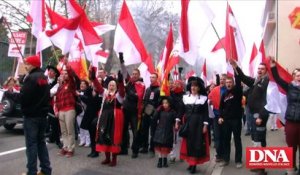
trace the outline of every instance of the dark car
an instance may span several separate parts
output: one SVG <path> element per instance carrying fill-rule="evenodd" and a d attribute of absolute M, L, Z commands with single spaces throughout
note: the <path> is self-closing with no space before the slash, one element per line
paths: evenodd
<path fill-rule="evenodd" d="M 5 95 L 5 92 L 4 94 L 0 104 L 0 127 L 1 125 L 1 118 L 3 119 L 2 123 L 5 129 L 6 128 L 7 130 L 11 130 L 19 123 L 23 123 L 23 116 L 21 111 L 21 107 L 20 103 L 17 102 Z"/>

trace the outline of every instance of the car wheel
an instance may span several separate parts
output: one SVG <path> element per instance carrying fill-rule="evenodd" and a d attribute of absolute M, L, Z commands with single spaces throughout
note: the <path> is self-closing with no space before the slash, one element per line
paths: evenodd
<path fill-rule="evenodd" d="M 15 105 L 13 101 L 9 99 L 4 99 L 2 102 L 3 108 L 3 112 L 2 110 L 3 114 L 8 115 L 12 112 L 13 112 L 14 108 L 14 104 Z"/>
<path fill-rule="evenodd" d="M 11 123 L 13 124 L 4 124 L 4 128 L 8 130 L 12 130 L 16 125 L 16 123 Z"/>

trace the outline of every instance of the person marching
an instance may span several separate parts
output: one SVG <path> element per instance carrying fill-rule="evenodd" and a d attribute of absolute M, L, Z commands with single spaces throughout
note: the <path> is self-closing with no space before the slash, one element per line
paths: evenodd
<path fill-rule="evenodd" d="M 56 96 L 55 106 L 56 106 L 58 113 L 58 115 L 61 131 L 63 142 L 63 147 L 58 154 L 59 155 L 68 157 L 68 158 L 73 156 L 74 155 L 75 145 L 75 128 L 74 126 L 76 114 L 75 108 L 76 102 L 76 82 L 74 77 L 75 77 L 74 73 L 69 65 L 67 65 L 67 61 L 65 57 L 64 64 L 62 72 L 62 84 L 58 89 Z"/>
<path fill-rule="evenodd" d="M 296 162 L 296 157 L 297 149 L 300 148 L 300 95 L 299 97 L 300 91 L 300 69 L 298 68 L 293 71 L 293 80 L 289 83 L 283 80 L 279 75 L 277 68 L 276 63 L 274 60 L 270 60 L 271 62 L 271 68 L 272 74 L 277 84 L 283 89 L 284 89 L 287 94 L 287 108 L 285 114 L 286 123 L 285 124 L 285 134 L 286 142 L 288 146 L 293 148 L 293 156 L 294 168 L 296 171 L 297 167 Z M 288 174 L 295 174 L 294 170 L 290 170 L 289 169 Z M 300 173 L 300 164 L 299 160 L 298 161 L 299 165 L 297 174 L 299 175 Z M 300 150 L 299 152 L 299 158 L 297 158 L 300 159 Z"/>
<path fill-rule="evenodd" d="M 80 127 L 80 128 L 88 130 L 90 138 L 89 140 L 91 141 L 90 143 L 91 151 L 87 156 L 91 158 L 95 158 L 99 156 L 99 154 L 96 150 L 96 130 L 98 118 L 98 113 L 100 109 L 102 102 L 102 97 L 99 95 L 102 94 L 104 90 L 96 77 L 96 72 L 95 67 L 91 67 L 89 71 L 89 78 L 91 82 L 91 85 L 85 90 L 83 95 L 81 96 L 80 97 L 81 101 L 86 104 L 86 107 L 84 111 L 84 115 L 81 122 Z"/>
<path fill-rule="evenodd" d="M 10 96 L 16 100 L 16 101 L 20 101 L 21 107 L 22 112 L 24 116 L 24 129 L 26 149 L 27 165 L 27 173 L 23 173 L 22 175 L 51 175 L 52 171 L 50 164 L 49 155 L 45 140 L 45 133 L 47 122 L 46 118 L 50 107 L 49 100 L 50 102 L 50 89 L 47 81 L 47 77 L 45 76 L 43 71 L 40 69 L 41 65 L 40 58 L 39 56 L 31 56 L 24 59 L 25 67 L 26 71 L 28 72 L 25 76 L 22 81 L 22 86 L 19 93 L 14 93 L 7 91 L 6 95 Z M 37 173 L 37 161 L 38 157 L 40 162 L 41 171 Z"/>
<path fill-rule="evenodd" d="M 269 112 L 265 108 L 267 101 L 267 89 L 269 82 L 269 78 L 267 72 L 267 67 L 265 63 L 260 63 L 258 67 L 257 73 L 257 77 L 253 78 L 245 75 L 244 74 L 235 61 L 231 58 L 230 63 L 237 73 L 240 80 L 249 87 L 248 97 L 247 104 L 249 108 L 249 112 L 251 124 L 251 137 L 253 141 L 255 147 L 266 147 L 267 143 L 266 142 L 266 125 L 268 120 Z M 261 174 L 266 174 L 265 169 L 251 169 L 251 171 L 256 171 Z"/>
<path fill-rule="evenodd" d="M 55 142 L 58 147 L 59 148 L 61 149 L 63 145 L 62 144 L 60 140 L 60 134 L 59 121 L 57 117 L 55 117 L 54 108 L 54 96 L 56 95 L 59 85 L 57 81 L 58 81 L 58 77 L 60 76 L 60 73 L 57 68 L 51 65 L 49 65 L 47 66 L 48 76 L 48 83 L 50 87 L 50 95 L 51 99 L 50 101 L 51 107 L 48 114 L 49 117 L 48 118 L 49 126 L 51 130 L 49 138 L 48 143 L 53 143 Z M 53 116 L 49 116 L 49 113 L 51 115 Z"/>
<path fill-rule="evenodd" d="M 180 150 L 180 159 L 185 160 L 189 164 L 188 171 L 192 174 L 196 173 L 196 164 L 202 164 L 210 160 L 210 155 L 207 128 L 209 118 L 208 109 L 207 96 L 203 80 L 198 77 L 191 77 L 188 82 L 191 86 L 186 90 L 190 92 L 190 94 L 184 95 L 183 100 L 185 106 L 185 110 L 184 114 L 183 123 L 179 131 L 179 136 L 183 137 Z"/>
<path fill-rule="evenodd" d="M 155 129 L 152 125 L 153 115 L 155 111 L 155 110 L 159 105 L 160 93 L 160 89 L 158 79 L 158 74 L 154 73 L 150 75 L 150 79 L 151 85 L 146 90 L 144 98 L 143 115 L 141 128 L 139 137 L 141 137 L 141 144 L 142 150 L 141 148 L 140 153 L 148 153 L 149 139 L 149 127 L 150 129 L 150 146 L 149 151 L 152 157 L 153 155 L 154 157 L 154 148 L 153 141 L 154 129 Z"/>
<path fill-rule="evenodd" d="M 155 150 L 158 154 L 159 159 L 158 160 L 157 167 L 159 168 L 164 167 L 168 167 L 167 158 L 168 154 L 171 152 L 173 145 L 174 140 L 173 138 L 174 132 L 173 128 L 176 120 L 176 111 L 172 109 L 171 105 L 171 101 L 172 101 L 170 97 L 161 97 L 162 99 L 161 105 L 155 112 L 153 116 L 153 121 L 156 126 L 155 127 L 155 132 L 153 140 L 155 146 Z M 176 123 L 176 127 L 174 128 L 178 129 L 178 121 Z"/>
<path fill-rule="evenodd" d="M 226 77 L 226 87 L 227 91 L 222 95 L 220 103 L 220 116 L 217 122 L 221 125 L 223 125 L 222 130 L 224 135 L 223 140 L 224 152 L 223 156 L 224 162 L 222 162 L 221 166 L 228 166 L 230 158 L 231 142 L 231 136 L 233 132 L 235 147 L 235 158 L 236 168 L 242 168 L 242 143 L 241 139 L 242 121 L 243 110 L 242 107 L 242 102 L 243 92 L 240 79 L 235 72 L 235 86 L 233 77 Z"/>
<path fill-rule="evenodd" d="M 82 105 L 83 109 L 81 113 L 77 115 L 76 120 L 79 127 L 79 138 L 80 142 L 79 144 L 80 148 L 81 146 L 90 147 L 91 142 L 89 133 L 87 129 L 82 129 L 84 128 L 80 127 L 88 104 L 87 103 L 89 102 L 85 101 L 89 98 L 87 96 L 92 93 L 91 87 L 89 86 L 89 82 L 86 80 L 81 80 L 80 84 L 80 88 L 77 92 L 76 90 L 76 95 L 79 97 L 81 105 Z"/>
<path fill-rule="evenodd" d="M 119 57 L 123 74 L 123 75 L 127 75 L 126 82 L 125 93 L 126 91 L 125 98 L 123 103 L 124 121 L 124 128 L 123 135 L 124 133 L 122 144 L 122 150 L 120 154 L 124 155 L 128 154 L 129 137 L 129 133 L 128 129 L 130 124 L 133 136 L 132 147 L 131 145 L 132 153 L 132 157 L 133 159 L 138 157 L 138 155 L 140 144 L 140 140 L 139 142 L 140 137 L 138 137 L 138 131 L 140 127 L 140 123 L 142 118 L 142 104 L 145 91 L 145 86 L 140 76 L 140 72 L 139 69 L 134 69 L 131 76 L 129 76 L 124 64 L 123 53 L 119 53 Z"/>
<path fill-rule="evenodd" d="M 108 84 L 108 89 L 104 91 L 103 96 L 103 100 L 101 109 L 97 125 L 96 147 L 96 151 L 101 152 L 105 152 L 105 159 L 101 163 L 104 165 L 108 164 L 110 166 L 116 166 L 117 160 L 117 155 L 121 150 L 121 145 L 123 133 L 124 119 L 122 108 L 122 104 L 124 99 L 125 93 L 124 87 L 123 76 L 119 70 L 117 80 L 111 80 Z"/>

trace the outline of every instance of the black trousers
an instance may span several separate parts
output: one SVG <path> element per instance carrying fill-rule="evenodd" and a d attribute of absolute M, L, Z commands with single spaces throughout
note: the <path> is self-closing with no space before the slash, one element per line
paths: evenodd
<path fill-rule="evenodd" d="M 151 116 L 144 114 L 142 119 L 142 123 L 140 131 L 138 135 L 140 137 L 141 147 L 144 149 L 148 149 L 149 145 L 149 129 L 150 131 L 150 146 L 149 151 L 155 152 L 154 151 L 154 147 L 153 138 L 155 131 L 154 124 Z"/>
<path fill-rule="evenodd" d="M 60 132 L 59 119 L 56 117 L 50 117 L 49 115 L 48 120 L 49 124 L 50 132 L 49 140 L 54 142 L 59 143 L 60 141 Z"/>
<path fill-rule="evenodd" d="M 90 125 L 89 129 L 88 129 L 90 137 L 91 145 L 91 152 L 96 152 L 96 130 L 98 118 L 94 118 Z"/>
<path fill-rule="evenodd" d="M 235 151 L 235 162 L 237 163 L 241 163 L 242 161 L 242 148 L 241 135 L 242 123 L 241 119 L 234 119 L 226 120 L 225 118 L 222 129 L 224 135 L 223 136 L 224 139 L 223 140 L 224 151 L 223 156 L 224 161 L 229 162 L 230 158 L 231 142 L 231 138 L 232 132 L 234 137 Z"/>
<path fill-rule="evenodd" d="M 133 109 L 125 109 L 124 107 L 123 111 L 124 115 L 124 122 L 123 135 L 121 148 L 123 153 L 124 152 L 127 151 L 129 144 L 130 137 L 129 134 L 129 124 L 130 126 L 132 131 L 133 139 L 131 148 L 133 153 L 138 154 L 140 143 L 138 135 L 138 120 L 137 109 L 131 110 Z"/>

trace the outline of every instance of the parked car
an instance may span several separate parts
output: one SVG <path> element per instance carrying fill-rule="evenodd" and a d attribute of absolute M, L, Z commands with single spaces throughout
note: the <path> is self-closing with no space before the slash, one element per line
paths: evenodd
<path fill-rule="evenodd" d="M 2 123 L 4 127 L 5 128 L 8 130 L 12 130 L 18 123 L 23 123 L 23 116 L 21 110 L 21 104 L 8 97 L 4 94 L 0 103 L 0 127 Z M 1 117 L 3 121 L 1 122 Z M 4 91 L 2 90 L 1 90 L 2 92 Z"/>

